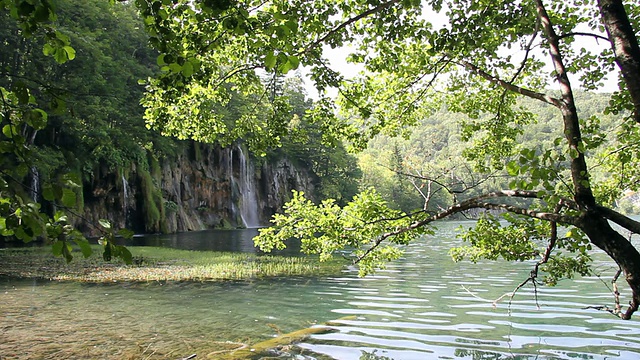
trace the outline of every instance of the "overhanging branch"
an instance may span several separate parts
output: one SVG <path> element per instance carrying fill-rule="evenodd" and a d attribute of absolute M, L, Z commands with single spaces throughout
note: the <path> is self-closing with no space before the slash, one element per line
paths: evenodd
<path fill-rule="evenodd" d="M 513 84 L 488 73 L 477 66 L 465 60 L 460 59 L 455 61 L 466 68 L 470 71 L 484 78 L 490 82 L 510 91 L 544 102 L 559 108 L 562 108 L 562 102 L 558 99 L 543 93 L 536 92 Z"/>
<path fill-rule="evenodd" d="M 640 222 L 634 220 L 616 211 L 606 207 L 598 205 L 596 209 L 602 216 L 611 221 L 636 234 L 640 234 Z"/>
<path fill-rule="evenodd" d="M 479 208 L 490 210 L 501 210 L 541 220 L 567 225 L 575 225 L 577 221 L 575 217 L 562 214 L 558 212 L 545 212 L 522 208 L 507 204 L 493 203 L 486 201 L 490 199 L 505 198 L 539 198 L 538 194 L 534 191 L 516 190 L 502 190 L 481 195 L 461 202 L 453 205 L 446 209 L 436 214 L 415 222 L 408 226 L 391 231 L 381 235 L 370 248 L 355 260 L 356 264 L 377 248 L 382 242 L 391 237 L 399 235 L 425 226 L 438 220 L 441 220 L 457 213 L 472 209 Z"/>
<path fill-rule="evenodd" d="M 399 2 L 399 0 L 393 0 L 380 4 L 377 6 L 349 19 L 332 29 L 327 32 L 326 34 L 307 46 L 299 53 L 307 53 L 326 41 L 328 38 L 344 29 L 350 25 L 366 17 L 386 9 Z"/>

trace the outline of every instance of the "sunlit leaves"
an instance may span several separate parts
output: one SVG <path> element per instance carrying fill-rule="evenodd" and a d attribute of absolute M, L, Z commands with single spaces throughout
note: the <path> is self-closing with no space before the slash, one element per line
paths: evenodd
<path fill-rule="evenodd" d="M 541 268 L 546 274 L 542 280 L 548 285 L 556 285 L 560 279 L 572 279 L 578 274 L 582 276 L 587 276 L 592 274 L 592 270 L 590 266 L 592 259 L 588 254 L 582 254 L 582 253 L 575 256 L 567 256 L 560 254 L 558 254 L 550 259 L 548 263 L 544 264 Z"/>
<path fill-rule="evenodd" d="M 490 215 L 486 215 L 478 220 L 475 227 L 463 232 L 460 237 L 471 245 L 451 249 L 451 255 L 456 262 L 466 258 L 474 262 L 484 259 L 494 260 L 501 258 L 510 261 L 516 260 L 521 261 L 533 259 L 539 255 L 538 245 L 534 242 L 542 237 L 541 230 L 533 220 L 516 218 L 510 218 L 513 223 L 503 226 L 498 219 Z"/>
<path fill-rule="evenodd" d="M 401 255 L 401 251 L 393 245 L 385 244 L 378 247 L 376 240 L 386 236 L 387 232 L 408 227 L 412 220 L 399 211 L 388 208 L 386 203 L 374 190 L 368 190 L 359 194 L 343 208 L 337 206 L 333 200 L 326 200 L 317 205 L 305 198 L 303 193 L 294 191 L 292 199 L 285 205 L 283 214 L 276 214 L 272 220 L 273 226 L 260 230 L 260 235 L 253 240 L 264 251 L 284 248 L 286 239 L 295 238 L 300 239 L 302 243 L 302 251 L 320 255 L 320 260 L 327 260 L 336 252 L 351 248 L 355 256 L 368 254 L 360 263 L 362 274 L 368 272 Z M 405 244 L 419 233 L 424 233 L 428 229 L 418 229 L 411 231 L 401 232 L 396 236 L 389 239 L 393 244 Z"/>
<path fill-rule="evenodd" d="M 115 237 L 120 236 L 126 239 L 131 239 L 134 233 L 126 229 L 116 232 L 110 222 L 105 219 L 100 219 L 99 223 L 102 228 L 104 235 L 99 238 L 98 242 L 103 248 L 103 259 L 106 261 L 110 261 L 114 258 L 121 258 L 125 263 L 130 264 L 132 263 L 132 253 L 124 246 L 115 244 Z"/>
<path fill-rule="evenodd" d="M 47 237 L 52 244 L 52 251 L 54 255 L 62 257 L 68 262 L 72 261 L 74 245 L 80 249 L 84 257 L 89 257 L 92 252 L 89 242 L 81 233 L 70 224 L 68 217 L 64 212 L 58 212 L 46 223 Z"/>

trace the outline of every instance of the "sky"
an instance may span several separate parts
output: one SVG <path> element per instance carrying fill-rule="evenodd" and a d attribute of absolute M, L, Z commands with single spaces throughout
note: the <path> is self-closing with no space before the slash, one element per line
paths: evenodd
<path fill-rule="evenodd" d="M 353 64 L 346 61 L 346 57 L 350 52 L 348 47 L 332 49 L 329 47 L 323 47 L 324 55 L 328 60 L 334 70 L 340 70 L 341 74 L 348 78 L 356 76 L 363 69 L 362 65 Z M 446 14 L 444 16 L 444 10 L 439 13 L 435 13 L 429 8 L 425 7 L 423 17 L 430 20 L 434 31 L 448 26 Z M 574 47 L 578 48 L 583 46 L 589 49 L 602 48 L 610 45 L 602 40 L 597 41 L 591 37 L 578 37 L 574 43 Z M 301 68 L 301 73 L 305 81 L 307 96 L 315 100 L 320 98 L 317 91 L 308 77 L 309 69 L 305 68 Z M 618 90 L 617 81 L 617 73 L 612 74 L 604 81 L 605 85 L 599 92 L 612 92 Z M 574 75 L 570 77 L 573 85 L 578 85 L 578 77 Z M 549 89 L 557 89 L 557 85 L 550 78 Z M 521 54 L 513 53 L 515 59 L 522 59 L 524 52 L 520 51 Z M 338 92 L 334 89 L 329 91 L 329 95 L 334 97 Z M 544 56 L 548 57 L 549 55 L 538 52 L 538 57 L 544 59 Z M 582 31 L 591 31 L 588 29 L 579 29 Z M 547 71 L 551 72 L 550 64 Z"/>

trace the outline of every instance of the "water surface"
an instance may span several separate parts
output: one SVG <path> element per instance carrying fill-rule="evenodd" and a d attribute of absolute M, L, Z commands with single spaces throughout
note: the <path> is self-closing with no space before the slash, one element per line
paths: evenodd
<path fill-rule="evenodd" d="M 600 261 L 597 266 L 604 278 L 592 277 L 563 282 L 555 288 L 539 288 L 537 304 L 531 287 L 523 288 L 510 303 L 508 297 L 494 306 L 493 300 L 513 290 L 529 273 L 532 263 L 485 262 L 477 264 L 452 262 L 447 254 L 448 248 L 459 243 L 453 235 L 458 223 L 445 223 L 437 235 L 417 241 L 408 247 L 406 257 L 373 276 L 358 279 L 355 268 L 346 269 L 342 275 L 326 278 L 294 278 L 215 283 L 120 283 L 95 285 L 0 278 L 0 359 L 65 359 L 74 358 L 131 359 L 177 359 L 196 352 L 197 359 L 216 358 L 227 349 L 268 339 L 280 332 L 285 333 L 333 320 L 336 332 L 314 336 L 295 346 L 256 356 L 283 359 L 612 359 L 640 359 L 640 321 L 622 321 L 607 313 L 585 308 L 594 305 L 612 304 L 612 297 L 605 285 L 613 271 L 609 264 Z M 255 251 L 246 239 L 252 231 L 233 233 L 230 245 L 210 233 L 192 233 L 189 245 L 181 236 L 158 237 L 153 244 L 210 249 L 212 241 L 227 245 L 223 250 Z"/>

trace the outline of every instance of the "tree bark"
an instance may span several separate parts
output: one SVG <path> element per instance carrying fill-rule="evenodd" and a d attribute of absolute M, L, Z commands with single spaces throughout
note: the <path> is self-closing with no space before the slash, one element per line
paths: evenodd
<path fill-rule="evenodd" d="M 625 9 L 622 0 L 598 0 L 598 5 L 602 19 L 604 25 L 608 34 L 611 45 L 614 52 L 616 61 L 630 94 L 634 109 L 634 120 L 640 124 L 640 48 L 638 40 L 632 27 Z"/>
<path fill-rule="evenodd" d="M 557 77 L 562 95 L 560 103 L 558 107 L 562 112 L 565 137 L 569 146 L 569 152 L 572 158 L 570 166 L 573 186 L 573 192 L 574 199 L 580 208 L 584 210 L 595 206 L 595 200 L 590 185 L 590 178 L 584 153 L 581 149 L 582 142 L 580 126 L 572 88 L 567 73 L 560 47 L 560 38 L 555 31 L 552 23 L 544 5 L 541 0 L 536 0 L 537 13 L 541 23 L 543 31 L 549 43 L 549 52 Z"/>
<path fill-rule="evenodd" d="M 576 226 L 583 230 L 593 244 L 602 250 L 619 265 L 632 292 L 632 298 L 626 312 L 619 314 L 622 319 L 630 319 L 633 313 L 638 310 L 640 303 L 640 252 L 632 245 L 630 241 L 612 228 L 607 220 L 595 211 L 586 211 L 577 219 Z"/>

